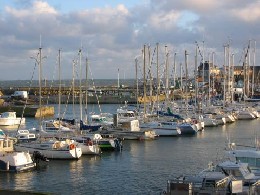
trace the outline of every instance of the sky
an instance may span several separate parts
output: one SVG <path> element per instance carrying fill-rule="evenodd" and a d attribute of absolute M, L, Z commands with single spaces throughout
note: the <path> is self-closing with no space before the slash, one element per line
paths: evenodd
<path fill-rule="evenodd" d="M 173 64 L 176 64 L 176 72 L 180 72 L 181 64 L 185 64 L 185 51 L 187 51 L 188 74 L 192 75 L 195 65 L 195 49 L 198 48 L 198 61 L 214 59 L 214 64 L 220 67 L 229 60 L 226 52 L 224 56 L 224 46 L 228 46 L 229 56 L 234 55 L 234 65 L 242 65 L 246 50 L 250 42 L 250 63 L 258 65 L 258 43 L 260 39 L 260 0 L 181 0 L 95 0 L 0 0 L 0 80 L 26 80 L 38 78 L 39 66 L 37 54 L 42 47 L 41 73 L 43 78 L 50 80 L 57 80 L 59 72 L 62 79 L 81 78 L 85 78 L 86 58 L 88 62 L 88 79 L 118 79 L 118 74 L 121 79 L 131 79 L 136 77 L 136 63 L 138 77 L 141 78 L 143 74 L 143 59 L 145 55 L 147 71 L 151 65 L 152 76 L 156 78 L 156 47 L 158 43 L 159 72 L 161 77 L 165 72 L 165 63 L 168 59 L 170 77 L 173 73 Z M 58 55 L 61 49 L 61 61 L 59 70 Z M 146 51 L 143 55 L 144 46 Z"/>

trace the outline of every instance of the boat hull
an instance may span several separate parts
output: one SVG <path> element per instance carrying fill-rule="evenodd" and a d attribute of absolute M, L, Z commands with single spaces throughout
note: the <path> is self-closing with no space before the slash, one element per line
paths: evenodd
<path fill-rule="evenodd" d="M 32 170 L 36 167 L 36 163 L 33 162 L 28 152 L 10 152 L 8 153 L 2 153 L 0 157 L 0 171 L 15 172 L 19 172 Z"/>
<path fill-rule="evenodd" d="M 82 153 L 82 152 L 81 148 L 77 147 L 71 150 L 69 148 L 67 149 L 51 149 L 47 147 L 44 147 L 44 144 L 26 144 L 20 143 L 15 145 L 15 150 L 18 151 L 29 151 L 30 154 L 32 154 L 36 151 L 40 152 L 43 155 L 47 158 L 50 159 L 77 159 L 81 157 Z"/>

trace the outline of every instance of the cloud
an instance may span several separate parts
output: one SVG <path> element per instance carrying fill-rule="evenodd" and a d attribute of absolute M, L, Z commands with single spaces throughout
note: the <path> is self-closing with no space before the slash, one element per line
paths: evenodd
<path fill-rule="evenodd" d="M 47 2 L 41 1 L 33 1 L 32 5 L 33 6 L 28 9 L 23 9 L 19 10 L 8 6 L 5 8 L 6 13 L 18 18 L 20 17 L 24 17 L 33 15 L 35 16 L 45 14 L 57 14 L 56 10 L 53 7 L 49 6 Z"/>
<path fill-rule="evenodd" d="M 250 22 L 250 23 L 259 21 L 260 17 L 260 2 L 258 1 L 253 2 L 255 3 L 251 3 L 246 6 L 242 8 L 234 8 L 231 10 L 231 14 L 235 17 L 236 17 L 241 20 L 245 22 Z"/>
<path fill-rule="evenodd" d="M 58 10 L 51 1 L 38 1 L 24 0 L 15 6 L 7 5 L 0 14 L 0 48 L 1 68 L 6 66 L 21 68 L 20 74 L 13 78 L 30 78 L 30 73 L 27 69 L 35 63 L 29 58 L 37 53 L 41 35 L 42 39 L 43 54 L 48 56 L 44 63 L 44 71 L 47 77 L 51 77 L 51 72 L 56 64 L 58 49 L 62 48 L 63 70 L 64 77 L 71 78 L 72 60 L 78 57 L 78 50 L 81 46 L 83 50 L 83 58 L 89 57 L 92 67 L 93 75 L 97 78 L 117 78 L 117 68 L 131 70 L 127 76 L 134 78 L 135 74 L 133 70 L 135 56 L 140 55 L 144 44 L 151 45 L 152 50 L 158 41 L 160 44 L 160 56 L 164 56 L 164 45 L 168 45 L 170 52 L 178 52 L 178 61 L 184 61 L 184 50 L 188 50 L 190 56 L 194 56 L 195 40 L 201 45 L 203 40 L 205 44 L 205 53 L 215 51 L 221 65 L 223 61 L 223 45 L 231 40 L 232 50 L 241 51 L 248 43 L 249 39 L 260 40 L 259 22 L 260 10 L 259 2 L 252 0 L 231 0 L 227 1 L 207 0 L 187 0 L 179 1 L 157 0 L 145 1 L 129 8 L 122 4 L 115 6 L 107 6 L 96 8 L 81 7 L 81 9 L 62 12 L 62 3 Z M 1 74 L 1 79 L 11 79 L 7 73 Z"/>

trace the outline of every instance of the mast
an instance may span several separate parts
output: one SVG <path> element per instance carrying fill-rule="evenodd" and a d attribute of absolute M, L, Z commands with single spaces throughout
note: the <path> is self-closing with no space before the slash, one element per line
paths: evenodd
<path fill-rule="evenodd" d="M 231 87 L 231 102 L 233 102 L 234 98 L 234 89 L 233 91 L 234 85 L 234 62 L 235 64 L 234 59 L 234 53 L 232 53 L 232 63 L 231 67 L 232 67 L 231 73 L 231 77 L 232 81 L 231 82 L 232 86 Z"/>
<path fill-rule="evenodd" d="M 165 90 L 166 96 L 166 107 L 170 106 L 169 105 L 169 76 L 168 71 L 169 67 L 167 66 L 169 66 L 168 61 L 169 54 L 167 44 L 165 47 L 166 60 L 165 63 L 166 68 L 165 73 L 166 87 L 165 85 L 166 91 Z"/>
<path fill-rule="evenodd" d="M 75 60 L 73 60 L 72 69 L 73 73 L 72 84 L 72 97 L 73 111 L 73 119 L 75 119 Z"/>
<path fill-rule="evenodd" d="M 138 87 L 139 89 L 138 82 L 138 60 L 139 59 L 135 58 L 135 68 L 136 82 L 136 95 L 137 109 L 139 109 L 139 103 L 138 98 L 139 92 Z"/>
<path fill-rule="evenodd" d="M 223 72 L 224 70 L 223 79 L 223 108 L 225 106 L 226 98 L 226 80 L 225 82 L 226 78 L 226 45 L 224 45 L 224 68 Z"/>
<path fill-rule="evenodd" d="M 177 53 L 175 51 L 174 56 L 174 63 L 173 67 L 174 65 L 173 69 L 174 67 L 174 73 L 173 78 L 174 90 L 176 86 L 175 87 L 176 83 L 176 57 Z"/>
<path fill-rule="evenodd" d="M 156 98 L 157 102 L 157 116 L 159 119 L 159 113 L 158 115 L 159 107 L 159 100 L 160 90 L 160 86 L 159 71 L 159 43 L 157 43 L 156 46 L 156 51 L 157 49 L 156 53 L 157 51 L 156 61 L 157 69 L 156 67 L 157 71 L 157 94 Z"/>
<path fill-rule="evenodd" d="M 210 96 L 211 88 L 211 77 L 210 79 L 211 75 L 211 68 L 210 57 L 210 53 L 209 55 L 208 58 L 209 56 L 208 65 L 208 106 L 210 106 L 211 100 L 210 102 L 211 98 Z"/>
<path fill-rule="evenodd" d="M 227 50 L 228 64 L 228 100 L 230 100 L 231 92 L 231 78 L 230 80 L 231 75 L 230 70 L 231 70 L 230 61 L 230 44 L 228 44 Z"/>
<path fill-rule="evenodd" d="M 188 107 L 188 54 L 186 49 L 185 52 L 185 82 L 186 80 L 185 89 L 185 104 L 187 110 Z"/>
<path fill-rule="evenodd" d="M 58 95 L 59 93 L 58 100 L 58 111 L 59 127 L 59 131 L 61 127 L 60 117 L 61 109 L 61 72 L 60 74 L 61 68 L 61 51 L 59 48 L 58 55 L 58 59 L 59 73 L 58 72 L 59 76 L 58 74 L 59 80 L 59 91 Z"/>
<path fill-rule="evenodd" d="M 254 95 L 255 81 L 255 73 L 256 59 L 256 41 L 255 41 L 253 53 L 253 61 L 252 76 L 252 97 Z"/>
<path fill-rule="evenodd" d="M 40 46 L 39 51 L 39 99 L 40 115 L 40 120 L 39 122 L 40 130 L 44 129 L 42 127 L 42 94 L 41 96 L 42 92 L 42 88 L 41 84 L 42 76 L 42 49 Z"/>
<path fill-rule="evenodd" d="M 39 86 L 39 107 L 40 111 L 39 116 L 40 114 L 39 121 L 39 125 L 40 131 L 43 130 L 42 123 L 42 82 L 41 84 L 42 78 L 42 54 L 41 39 L 41 35 L 40 38 L 40 44 L 39 51 L 37 55 L 37 57 L 35 57 L 31 56 L 30 58 L 35 60 L 35 61 L 38 65 L 39 66 L 38 71 L 39 76 L 38 76 L 39 78 L 38 82 Z M 43 57 L 46 58 L 46 56 Z"/>
<path fill-rule="evenodd" d="M 212 94 L 214 94 L 215 88 L 215 66 L 214 65 L 215 61 L 214 63 L 215 59 L 215 52 L 212 52 L 212 72 L 213 70 L 212 79 Z"/>
<path fill-rule="evenodd" d="M 86 84 L 85 88 L 86 86 L 85 97 L 85 112 L 86 114 L 85 123 L 88 124 L 88 121 L 87 112 L 88 114 L 87 109 L 88 95 L 88 60 L 86 57 L 86 79 L 85 83 L 86 81 L 85 86 Z"/>
<path fill-rule="evenodd" d="M 251 51 L 250 53 L 251 47 L 251 40 L 249 40 L 249 45 L 248 58 L 247 71 L 246 75 L 247 73 L 247 90 L 246 94 L 247 92 L 247 97 L 251 96 L 250 95 L 250 90 L 249 75 L 250 71 L 251 59 Z"/>
<path fill-rule="evenodd" d="M 82 117 L 83 119 L 82 114 L 82 65 L 81 63 L 82 53 L 81 51 L 83 50 L 79 49 L 79 73 L 80 71 L 79 75 L 80 75 L 79 81 L 80 89 L 79 87 L 80 91 L 79 99 L 80 105 L 80 119 L 82 122 Z"/>
<path fill-rule="evenodd" d="M 195 80 L 195 111 L 197 108 L 198 105 L 198 111 L 199 109 L 199 105 L 197 101 L 198 93 L 198 63 L 197 65 L 198 57 L 198 47 L 196 44 L 195 55 L 195 72 L 194 70 L 195 78 L 194 76 Z"/>
<path fill-rule="evenodd" d="M 203 73 L 202 80 L 202 85 L 204 89 L 205 77 L 205 65 L 204 58 L 205 60 L 204 55 L 204 39 L 203 41 L 203 49 L 202 53 L 203 51 L 202 58 L 202 64 L 203 62 L 202 67 L 203 65 L 202 70 L 202 75 Z"/>
<path fill-rule="evenodd" d="M 118 69 L 118 91 L 120 87 L 119 76 L 119 67 Z"/>
<path fill-rule="evenodd" d="M 151 48 L 149 44 L 148 49 L 148 56 L 149 72 L 149 86 L 150 90 L 149 93 L 150 99 L 149 97 L 150 101 L 150 110 L 152 110 L 154 105 L 153 104 L 153 96 L 152 98 L 153 94 L 153 85 L 152 74 L 152 70 L 151 55 Z"/>
<path fill-rule="evenodd" d="M 144 97 L 143 95 L 144 99 L 144 119 L 146 119 L 146 77 L 145 79 L 146 75 L 146 45 L 144 45 L 143 54 L 143 83 Z"/>

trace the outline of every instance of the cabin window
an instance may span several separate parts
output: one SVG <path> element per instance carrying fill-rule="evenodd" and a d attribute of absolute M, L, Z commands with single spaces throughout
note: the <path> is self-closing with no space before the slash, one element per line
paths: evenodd
<path fill-rule="evenodd" d="M 248 163 L 248 159 L 245 157 L 237 157 L 237 161 L 241 162 Z"/>
<path fill-rule="evenodd" d="M 230 172 L 233 176 L 237 177 L 241 177 L 242 175 L 240 171 L 238 170 L 231 170 Z"/>
<path fill-rule="evenodd" d="M 49 147 L 49 145 L 40 145 L 40 147 L 45 148 Z"/>
<path fill-rule="evenodd" d="M 260 167 L 260 159 L 258 157 L 256 160 L 256 166 L 259 167 Z"/>
<path fill-rule="evenodd" d="M 255 166 L 256 162 L 255 163 L 255 158 L 248 158 L 248 162 L 249 166 Z"/>
<path fill-rule="evenodd" d="M 206 180 L 204 184 L 204 187 L 214 187 L 215 185 L 215 180 Z"/>
<path fill-rule="evenodd" d="M 4 141 L 4 148 L 8 147 L 8 141 Z"/>

